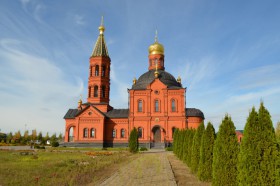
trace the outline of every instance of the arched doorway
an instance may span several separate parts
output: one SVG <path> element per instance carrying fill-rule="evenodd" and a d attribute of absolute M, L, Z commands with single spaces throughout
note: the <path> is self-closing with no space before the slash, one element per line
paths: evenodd
<path fill-rule="evenodd" d="M 160 126 L 155 126 L 155 128 L 154 126 L 152 130 L 153 134 L 153 138 L 154 136 L 153 141 L 156 143 L 160 143 L 161 141 L 161 131 Z"/>
<path fill-rule="evenodd" d="M 74 142 L 74 127 L 70 127 L 68 133 L 68 142 Z"/>

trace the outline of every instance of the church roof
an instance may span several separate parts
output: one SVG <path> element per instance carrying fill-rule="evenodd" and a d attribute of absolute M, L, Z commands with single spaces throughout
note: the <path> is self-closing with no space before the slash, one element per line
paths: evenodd
<path fill-rule="evenodd" d="M 138 80 L 136 82 L 132 87 L 132 89 L 139 90 L 144 89 L 155 79 L 155 75 L 154 74 L 155 70 L 149 70 L 149 71 L 140 76 Z M 160 81 L 164 83 L 167 87 L 173 89 L 178 89 L 182 88 L 181 84 L 177 82 L 175 78 L 169 73 L 163 70 L 159 70 L 158 68 L 159 75 L 158 77 Z"/>
<path fill-rule="evenodd" d="M 203 112 L 201 110 L 194 108 L 186 108 L 186 117 L 200 117 L 204 119 L 205 119 L 204 116 Z"/>
<path fill-rule="evenodd" d="M 99 57 L 97 56 L 109 57 L 109 55 L 105 40 L 104 35 L 105 27 L 103 25 L 103 17 L 102 15 L 101 26 L 99 28 L 100 34 L 97 40 L 93 51 L 91 57 Z"/>
<path fill-rule="evenodd" d="M 112 110 L 111 110 L 106 113 L 101 112 L 108 118 L 128 118 L 129 113 L 129 109 L 114 109 Z M 198 109 L 194 108 L 186 108 L 186 117 L 200 117 L 204 119 L 204 115 L 202 111 Z M 73 109 L 69 109 L 67 113 L 65 114 L 64 119 L 73 119 L 83 110 Z"/>
<path fill-rule="evenodd" d="M 127 109 L 114 109 L 110 111 L 104 114 L 109 118 L 128 118 L 129 110 Z"/>
<path fill-rule="evenodd" d="M 128 116 L 129 110 L 127 109 L 114 109 L 112 110 L 111 110 L 106 113 L 104 113 L 100 111 L 100 113 L 101 113 L 107 117 L 108 118 L 128 118 Z M 69 109 L 66 114 L 65 113 L 64 119 L 73 119 L 81 113 L 84 109 L 83 110 L 73 109 Z M 98 108 L 97 110 L 99 111 Z"/>
<path fill-rule="evenodd" d="M 105 40 L 104 35 L 102 34 L 100 34 L 97 40 L 92 54 L 91 57 L 103 56 L 104 57 L 109 57 L 109 55 Z"/>

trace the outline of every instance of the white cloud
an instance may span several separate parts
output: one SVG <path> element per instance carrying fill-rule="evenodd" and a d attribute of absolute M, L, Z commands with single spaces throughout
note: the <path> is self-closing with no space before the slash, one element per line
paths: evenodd
<path fill-rule="evenodd" d="M 78 15 L 74 15 L 74 22 L 78 25 L 84 25 L 85 23 L 84 16 Z"/>
<path fill-rule="evenodd" d="M 213 78 L 216 74 L 215 73 L 215 67 L 217 64 L 219 62 L 212 57 L 208 56 L 206 57 L 204 57 L 199 60 L 196 61 L 192 60 L 188 60 L 188 59 L 184 61 L 185 66 L 184 66 L 178 70 L 181 75 L 182 80 L 183 84 L 187 85 L 189 90 L 191 89 L 191 90 L 195 89 L 195 86 L 199 85 L 201 81 L 205 80 L 209 80 Z"/>
<path fill-rule="evenodd" d="M 127 104 L 128 102 L 128 96 L 127 89 L 131 86 L 128 84 L 126 84 L 117 77 L 120 77 L 120 74 L 117 73 L 120 71 L 115 71 L 116 67 L 112 64 L 111 66 L 110 77 L 112 81 L 111 86 L 110 95 L 111 105 L 115 108 L 128 108 Z M 114 63 L 118 64 L 117 62 Z M 115 87 L 116 89 L 116 90 L 114 89 Z"/>
<path fill-rule="evenodd" d="M 27 124 L 30 129 L 34 129 L 53 132 L 63 132 L 64 124 L 63 116 L 66 112 L 70 105 L 73 105 L 77 99 L 78 95 L 82 92 L 83 88 L 82 81 L 78 78 L 68 77 L 54 62 L 40 56 L 36 56 L 26 52 L 22 49 L 28 46 L 30 50 L 38 46 L 30 46 L 26 43 L 20 41 L 8 39 L 2 39 L 0 42 L 0 59 L 1 63 L 0 76 L 1 80 L 0 87 L 0 100 L 1 104 L 0 109 L 1 114 L 0 127 L 3 131 L 10 129 L 23 129 L 22 125 Z M 74 79 L 74 82 L 69 81 L 70 78 Z"/>

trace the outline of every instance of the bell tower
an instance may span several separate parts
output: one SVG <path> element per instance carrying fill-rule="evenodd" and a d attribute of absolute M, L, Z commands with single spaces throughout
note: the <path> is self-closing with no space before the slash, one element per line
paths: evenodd
<path fill-rule="evenodd" d="M 99 33 L 100 33 L 98 37 L 94 48 L 90 58 L 89 59 L 89 69 L 88 90 L 88 96 L 87 100 L 89 103 L 96 104 L 102 104 L 109 105 L 109 101 L 110 101 L 109 97 L 110 87 L 110 66 L 111 62 L 105 40 L 104 35 L 105 28 L 103 24 L 103 17 L 102 15 L 101 24 L 99 27 Z"/>

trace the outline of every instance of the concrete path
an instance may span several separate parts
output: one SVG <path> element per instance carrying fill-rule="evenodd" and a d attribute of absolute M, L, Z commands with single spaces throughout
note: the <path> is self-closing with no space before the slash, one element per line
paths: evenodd
<path fill-rule="evenodd" d="M 136 159 L 128 164 L 122 167 L 114 174 L 102 183 L 100 184 L 103 186 L 113 186 L 117 185 L 119 186 L 123 186 L 130 185 L 128 186 L 138 185 L 142 185 L 151 186 L 155 185 L 160 186 L 173 186 L 177 185 L 169 162 L 166 156 L 171 152 L 167 152 L 160 150 L 155 150 L 153 151 L 149 151 L 145 152 L 140 156 Z"/>

